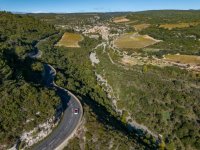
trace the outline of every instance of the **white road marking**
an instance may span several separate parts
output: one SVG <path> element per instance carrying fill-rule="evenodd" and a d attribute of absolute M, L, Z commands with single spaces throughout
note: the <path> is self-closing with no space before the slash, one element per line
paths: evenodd
<path fill-rule="evenodd" d="M 54 141 L 56 142 L 60 140 L 60 138 L 58 138 Z"/>
<path fill-rule="evenodd" d="M 53 140 L 52 143 L 51 141 L 49 145 L 53 144 L 55 140 Z"/>

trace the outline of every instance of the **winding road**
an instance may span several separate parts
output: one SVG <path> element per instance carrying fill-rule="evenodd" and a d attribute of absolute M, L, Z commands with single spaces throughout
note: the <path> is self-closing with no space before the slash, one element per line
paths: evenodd
<path fill-rule="evenodd" d="M 63 108 L 63 113 L 62 118 L 59 124 L 53 131 L 50 135 L 40 142 L 36 144 L 33 148 L 33 150 L 60 150 L 64 148 L 67 144 L 68 140 L 72 137 L 79 125 L 80 125 L 83 113 L 83 109 L 81 104 L 77 97 L 69 91 L 63 88 L 58 86 L 54 83 L 54 79 L 56 75 L 56 71 L 52 66 L 48 64 L 44 64 L 44 77 L 46 86 L 54 88 L 56 92 L 61 99 Z M 35 52 L 29 53 L 28 56 L 29 57 L 33 59 L 41 58 L 42 52 L 38 50 L 37 46 L 36 44 L 36 48 Z M 79 110 L 78 114 L 73 113 L 73 109 L 77 109 Z"/>

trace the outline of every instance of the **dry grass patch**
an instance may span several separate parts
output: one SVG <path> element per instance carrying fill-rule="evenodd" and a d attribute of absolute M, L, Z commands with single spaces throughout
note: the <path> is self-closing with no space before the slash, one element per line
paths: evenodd
<path fill-rule="evenodd" d="M 149 24 L 138 24 L 133 26 L 136 31 L 140 31 L 149 27 L 151 25 Z"/>
<path fill-rule="evenodd" d="M 131 25 L 132 26 L 138 22 L 138 20 L 134 20 L 132 21 L 126 22 L 127 25 Z"/>
<path fill-rule="evenodd" d="M 115 17 L 113 20 L 114 23 L 118 23 L 129 22 L 130 20 L 123 16 L 124 17 Z"/>
<path fill-rule="evenodd" d="M 158 27 L 166 29 L 171 30 L 175 28 L 187 28 L 191 26 L 195 26 L 199 24 L 200 23 L 195 22 L 191 23 L 184 23 L 170 24 L 163 24 Z"/>
<path fill-rule="evenodd" d="M 159 40 L 157 40 L 147 35 L 140 35 L 136 33 L 130 33 L 122 35 L 119 38 L 114 41 L 114 45 L 119 48 L 125 48 L 138 49 L 146 47 L 157 43 L 161 41 Z"/>
<path fill-rule="evenodd" d="M 131 66 L 140 64 L 138 62 L 138 60 L 128 56 L 124 56 L 121 60 L 121 63 L 125 65 L 130 65 Z"/>
<path fill-rule="evenodd" d="M 65 32 L 61 39 L 57 44 L 56 46 L 60 46 L 71 47 L 76 48 L 80 47 L 79 44 L 79 42 L 83 40 L 84 39 L 82 35 L 74 33 L 70 33 L 66 32 L 66 34 Z"/>
<path fill-rule="evenodd" d="M 165 56 L 165 60 L 166 60 L 179 63 L 185 64 L 200 65 L 200 56 L 190 55 L 173 55 L 169 54 Z"/>

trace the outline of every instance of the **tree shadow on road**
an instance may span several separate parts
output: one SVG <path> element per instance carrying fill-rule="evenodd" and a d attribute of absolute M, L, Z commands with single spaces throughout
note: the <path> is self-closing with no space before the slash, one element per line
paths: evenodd
<path fill-rule="evenodd" d="M 68 91 L 64 91 L 64 90 L 60 88 L 56 88 L 56 92 L 59 97 L 60 97 L 62 105 L 63 111 L 67 108 L 68 105 L 68 101 L 69 103 L 71 96 L 66 92 Z"/>

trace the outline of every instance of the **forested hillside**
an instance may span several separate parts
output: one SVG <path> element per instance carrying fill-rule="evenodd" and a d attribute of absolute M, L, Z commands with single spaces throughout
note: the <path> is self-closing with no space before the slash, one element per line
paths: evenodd
<path fill-rule="evenodd" d="M 0 149 L 6 149 L 6 147 L 9 147 L 16 143 L 22 133 L 32 129 L 38 125 L 54 115 L 55 109 L 59 102 L 59 98 L 55 94 L 55 92 L 42 86 L 41 70 L 36 70 L 37 63 L 26 57 L 26 54 L 31 51 L 34 50 L 34 46 L 37 41 L 55 32 L 53 27 L 45 23 L 39 21 L 33 18 L 34 17 L 15 15 L 4 12 L 0 12 L 0 145 Z"/>
<path fill-rule="evenodd" d="M 164 54 L 171 53 L 189 54 L 196 55 L 200 55 L 199 51 L 200 43 L 199 41 L 200 37 L 200 21 L 199 17 L 200 15 L 200 11 L 198 10 L 190 10 L 186 11 L 182 10 L 178 11 L 179 10 L 158 10 L 160 11 L 154 10 L 156 11 L 148 11 L 131 13 L 126 17 L 132 21 L 131 25 L 148 25 L 148 27 L 143 29 L 144 30 L 139 31 L 140 34 L 146 34 L 156 39 L 162 40 L 163 41 L 159 43 L 151 46 L 149 48 L 158 49 L 161 51 L 157 52 L 152 53 L 160 56 Z"/>
<path fill-rule="evenodd" d="M 95 150 L 96 149 L 107 149 L 111 144 L 113 148 L 136 149 L 141 149 L 150 148 L 155 149 L 157 146 L 155 142 L 151 137 L 149 139 L 144 136 L 140 136 L 133 132 L 129 132 L 128 128 L 126 123 L 122 122 L 120 116 L 118 116 L 112 107 L 111 101 L 107 97 L 106 93 L 102 89 L 97 83 L 94 71 L 88 56 L 92 48 L 96 46 L 100 41 L 96 40 L 86 37 L 80 44 L 82 48 L 74 48 L 56 47 L 52 48 L 57 40 L 58 36 L 52 36 L 52 37 L 39 46 L 40 50 L 44 51 L 46 55 L 42 56 L 42 61 L 46 62 L 52 65 L 57 71 L 57 75 L 55 80 L 57 85 L 68 89 L 74 93 L 81 101 L 83 106 L 84 112 L 83 122 L 77 134 L 80 134 L 78 138 L 73 138 L 70 142 L 66 149 L 78 150 L 82 148 Z"/>
<path fill-rule="evenodd" d="M 153 11 L 128 13 L 54 14 L 37 14 L 15 15 L 5 12 L 0 12 L 0 111 L 0 149 L 13 146 L 24 131 L 29 131 L 39 124 L 44 122 L 55 114 L 55 110 L 59 102 L 59 98 L 56 95 L 55 91 L 44 86 L 42 76 L 43 64 L 47 63 L 56 69 L 55 83 L 59 86 L 72 91 L 79 99 L 82 104 L 84 111 L 83 119 L 75 137 L 70 140 L 66 149 L 122 149 L 188 149 L 195 150 L 200 148 L 199 119 L 200 101 L 199 97 L 200 81 L 199 55 L 200 39 L 200 11 L 183 11 L 168 10 L 164 11 Z M 81 40 L 76 41 L 78 46 L 73 48 L 66 44 L 66 40 L 72 40 L 73 35 L 80 36 Z M 42 57 L 38 59 L 30 59 L 26 54 L 38 50 L 42 52 Z M 63 41 L 64 45 L 59 45 L 58 41 L 68 34 L 72 35 Z M 145 45 L 150 40 L 154 42 Z M 142 47 L 135 47 L 138 43 Z M 120 41 L 117 46 L 116 40 Z"/>
<path fill-rule="evenodd" d="M 80 49 L 63 49 L 54 47 L 57 41 L 61 38 L 62 34 L 56 34 L 41 42 L 37 47 L 44 53 L 41 59 L 37 61 L 26 57 L 27 53 L 34 50 L 34 46 L 39 40 L 49 36 L 56 32 L 52 26 L 25 15 L 21 16 L 3 12 L 1 12 L 0 22 L 1 48 L 1 60 L 0 73 L 1 77 L 0 92 L 1 99 L 0 100 L 0 141 L 1 145 L 0 149 L 5 149 L 15 144 L 24 131 L 29 131 L 55 114 L 55 109 L 59 102 L 59 98 L 55 94 L 53 90 L 45 88 L 42 83 L 41 71 L 43 70 L 42 63 L 48 63 L 55 67 L 58 73 L 56 80 L 57 84 L 70 90 L 79 95 L 85 111 L 84 117 L 86 121 L 83 126 L 89 130 L 85 133 L 87 137 L 87 149 L 95 149 L 96 143 L 93 139 L 92 134 L 98 139 L 98 148 L 106 149 L 110 144 L 114 147 L 125 147 L 126 149 L 135 148 L 144 149 L 146 144 L 131 133 L 129 134 L 125 124 L 122 123 L 111 107 L 105 92 L 97 85 L 92 67 L 88 58 L 89 52 L 99 41 L 87 38 L 81 44 L 85 51 L 80 51 Z M 78 145 L 79 141 L 75 141 L 71 147 L 71 141 L 69 147 L 75 149 L 81 149 Z M 150 147 L 155 147 L 155 145 L 150 145 Z M 78 55 L 74 54 L 77 50 Z M 76 60 L 78 60 L 82 58 L 81 62 Z"/>
<path fill-rule="evenodd" d="M 147 23 L 147 22 L 151 24 L 157 24 L 170 23 L 187 22 L 191 22 L 198 21 L 199 19 L 200 11 L 198 10 L 153 10 L 149 11 L 145 11 L 130 13 L 126 16 L 131 20 L 136 20 L 140 23 Z"/>
<path fill-rule="evenodd" d="M 200 11 L 181 11 L 169 10 L 165 11 L 152 11 L 123 14 L 114 15 L 104 14 L 107 18 L 97 14 L 101 18 L 96 23 L 92 23 L 91 20 L 95 21 L 94 16 L 86 26 L 80 14 L 75 15 L 71 18 L 66 14 L 48 14 L 47 16 L 39 14 L 33 16 L 51 23 L 63 30 L 74 28 L 73 32 L 78 32 L 84 35 L 84 40 L 79 43 L 82 48 L 54 47 L 53 51 L 48 48 L 51 44 L 55 44 L 56 39 L 51 39 L 51 41 L 44 43 L 40 48 L 48 54 L 43 57 L 44 61 L 50 63 L 58 70 L 56 80 L 57 84 L 70 90 L 79 95 L 84 105 L 85 115 L 85 124 L 79 135 L 71 141 L 66 149 L 79 149 L 85 147 L 87 149 L 106 149 L 109 145 L 114 149 L 123 145 L 124 149 L 131 149 L 131 143 L 134 149 L 158 149 L 158 145 L 162 149 L 199 149 L 199 81 L 198 60 L 193 64 L 181 64 L 180 60 L 175 61 L 180 66 L 168 64 L 164 60 L 165 55 L 170 54 L 177 57 L 182 55 L 188 59 L 195 58 L 199 58 L 200 36 L 200 22 L 199 17 Z M 129 48 L 117 47 L 111 40 L 119 38 L 125 34 L 132 35 L 123 41 L 127 45 L 126 40 L 133 40 L 131 45 L 145 43 L 143 36 L 149 39 L 157 41 L 157 43 L 148 45 L 141 48 Z M 91 34 L 99 34 L 104 37 L 106 32 L 97 32 L 86 34 L 87 32 L 95 30 L 94 26 L 98 26 L 100 31 L 102 27 L 110 29 L 108 41 L 103 41 L 106 39 L 93 39 L 87 37 Z M 143 135 L 141 130 L 134 132 L 127 130 L 130 121 L 133 121 L 132 125 L 138 126 L 145 131 Z M 91 54 L 95 54 L 98 61 L 92 66 L 90 59 Z M 124 139 L 113 138 L 110 134 L 114 135 L 118 132 L 123 133 Z M 112 101 L 116 101 L 117 110 L 122 112 L 122 116 L 117 114 Z M 190 70 L 186 68 L 193 65 L 198 69 Z M 96 123 L 97 119 L 106 126 L 100 126 Z M 127 137 L 131 140 L 126 141 L 127 147 L 122 144 Z M 162 136 L 162 141 L 156 140 L 155 136 Z M 122 21 L 114 23 L 116 18 Z M 77 23 L 76 20 L 82 20 L 81 24 Z M 99 129 L 94 131 L 93 126 Z M 105 136 L 106 131 L 109 135 Z M 72 19 L 69 23 L 66 21 Z M 106 91 L 107 95 L 102 90 Z M 117 132 L 114 133 L 112 129 Z M 110 140 L 103 140 L 108 138 Z"/>

